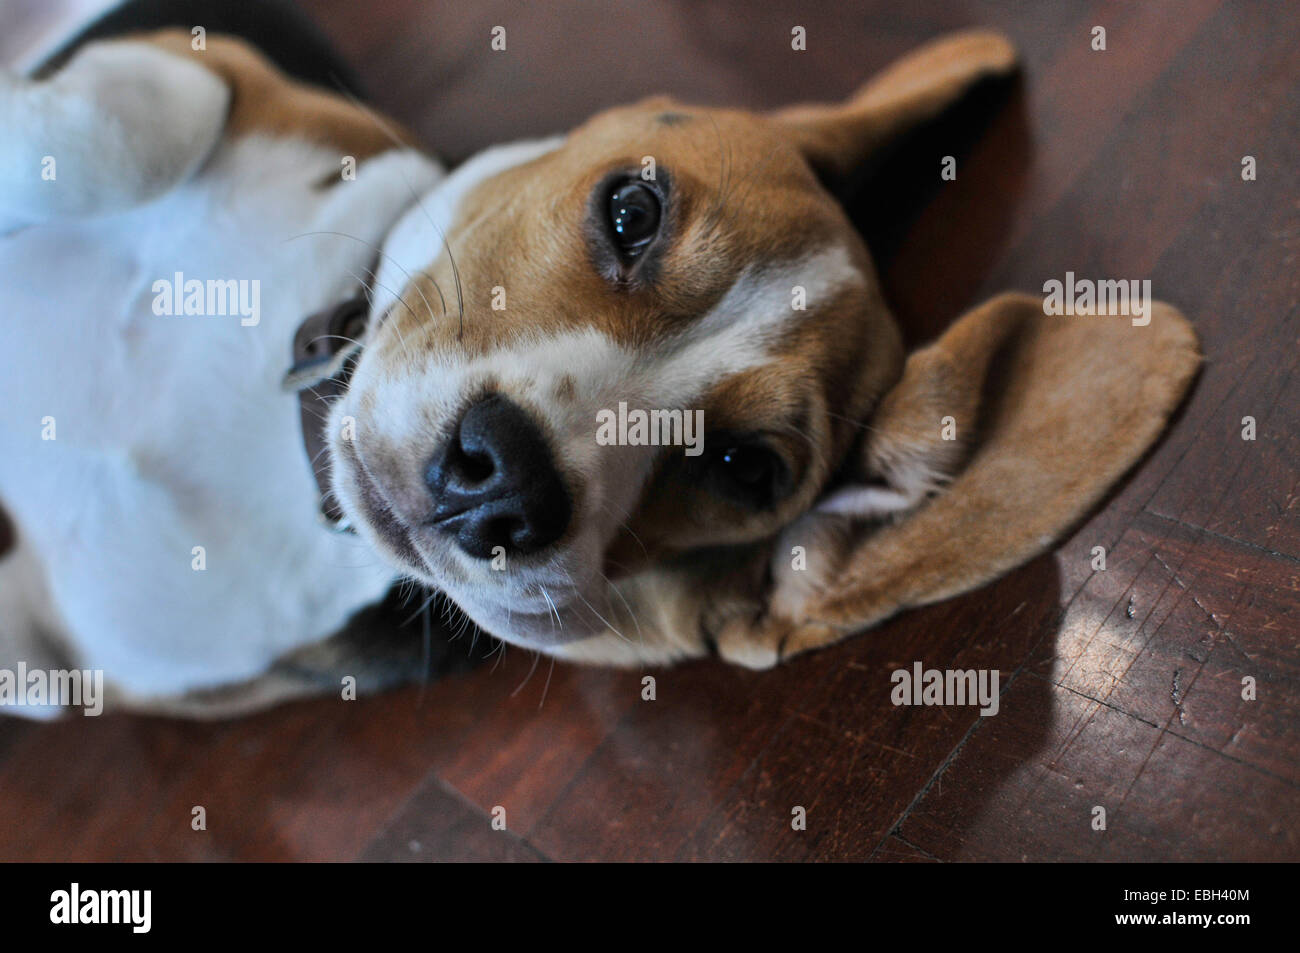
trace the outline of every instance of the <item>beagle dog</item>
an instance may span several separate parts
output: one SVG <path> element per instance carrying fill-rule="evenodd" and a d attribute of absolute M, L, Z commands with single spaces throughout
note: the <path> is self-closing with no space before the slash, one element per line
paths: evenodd
<path fill-rule="evenodd" d="M 0 664 L 103 670 L 113 706 L 197 715 L 227 715 L 339 686 L 349 674 L 376 688 L 417 674 L 419 658 L 381 633 L 355 636 L 405 579 L 427 588 L 443 609 L 508 643 L 575 661 L 640 667 L 709 654 L 758 669 L 856 633 L 903 609 L 970 591 L 1043 551 L 1081 518 L 1157 439 L 1200 363 L 1194 332 L 1176 309 L 1156 302 L 1144 327 L 1118 315 L 1051 316 L 1037 297 L 1009 293 L 972 310 L 929 346 L 907 355 L 864 244 L 828 188 L 983 81 L 1013 73 L 1017 55 L 1003 35 L 976 30 L 944 37 L 891 65 L 842 104 L 793 106 L 765 115 L 654 98 L 601 113 L 567 135 L 491 148 L 450 172 L 354 99 L 296 81 L 238 38 L 170 29 L 89 43 L 48 76 L 0 76 L 0 265 L 6 360 L 0 428 L 0 504 L 12 520 L 17 545 L 0 562 Z"/>

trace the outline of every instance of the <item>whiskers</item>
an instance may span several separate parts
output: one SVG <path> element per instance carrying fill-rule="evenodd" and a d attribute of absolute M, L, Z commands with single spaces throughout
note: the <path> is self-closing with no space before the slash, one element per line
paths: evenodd
<path fill-rule="evenodd" d="M 464 320 L 464 298 L 459 269 L 444 231 L 437 224 L 429 213 L 421 198 L 407 179 L 406 184 L 416 204 L 434 229 L 438 232 L 452 268 L 458 304 L 458 341 L 463 340 Z M 404 141 L 378 115 L 351 92 L 336 82 L 340 92 L 364 115 L 399 148 L 405 149 L 414 148 L 411 144 Z M 442 293 L 435 280 L 426 271 L 424 273 L 434 283 L 441 299 Z M 445 299 L 443 304 L 445 316 Z"/>
<path fill-rule="evenodd" d="M 579 588 L 566 569 L 569 579 L 571 590 L 576 598 L 608 629 L 625 642 L 633 644 L 623 633 L 603 616 L 582 594 Z"/>
<path fill-rule="evenodd" d="M 558 612 L 558 610 L 552 598 L 543 585 L 539 583 L 538 587 L 547 603 L 552 613 L 555 625 L 551 628 L 554 634 L 557 626 L 559 631 L 563 632 L 563 623 Z"/>
<path fill-rule="evenodd" d="M 294 241 L 308 237 L 329 236 L 345 238 L 363 245 L 375 252 L 377 257 L 389 261 L 404 274 L 423 300 L 430 320 L 436 320 L 431 305 L 408 270 L 378 245 L 354 235 L 334 230 L 316 230 L 292 236 L 285 242 Z M 368 278 L 364 278 L 350 269 L 345 270 L 362 288 L 369 306 L 368 311 L 373 310 L 375 286 L 387 292 L 403 307 L 416 323 L 420 324 L 420 318 L 405 299 L 390 287 L 378 280 L 378 276 L 374 270 L 365 268 Z M 408 358 L 414 361 L 414 355 L 408 347 L 403 336 L 397 328 L 399 341 Z M 426 274 L 430 281 L 436 286 L 436 281 Z"/>

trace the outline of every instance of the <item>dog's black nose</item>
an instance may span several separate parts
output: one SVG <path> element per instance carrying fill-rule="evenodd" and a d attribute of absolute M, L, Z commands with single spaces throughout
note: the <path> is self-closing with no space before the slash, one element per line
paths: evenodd
<path fill-rule="evenodd" d="M 463 552 L 478 558 L 491 558 L 499 545 L 509 555 L 524 555 L 541 550 L 555 541 L 565 532 L 571 518 L 571 503 L 564 482 L 554 464 L 547 441 L 537 424 L 522 408 L 500 395 L 489 396 L 472 405 L 460 420 L 453 435 L 428 464 L 425 476 L 434 500 L 433 525 L 453 537 Z"/>

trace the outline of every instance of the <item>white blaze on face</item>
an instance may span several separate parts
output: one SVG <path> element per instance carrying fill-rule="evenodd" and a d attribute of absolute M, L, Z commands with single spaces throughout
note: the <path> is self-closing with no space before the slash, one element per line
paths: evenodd
<path fill-rule="evenodd" d="M 665 391 L 683 396 L 700 394 L 706 387 L 726 377 L 767 363 L 773 356 L 773 346 L 793 323 L 816 314 L 819 308 L 849 288 L 866 286 L 866 279 L 844 246 L 830 245 L 795 261 L 772 264 L 756 263 L 746 267 L 717 305 L 685 331 L 668 355 L 652 360 L 656 379 Z M 803 289 L 804 310 L 794 309 L 795 289 Z"/>

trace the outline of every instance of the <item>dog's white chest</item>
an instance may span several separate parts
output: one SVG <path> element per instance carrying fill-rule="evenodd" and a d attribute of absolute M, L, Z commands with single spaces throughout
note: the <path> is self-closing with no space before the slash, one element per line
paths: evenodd
<path fill-rule="evenodd" d="M 278 655 L 327 635 L 389 587 L 393 576 L 357 539 L 329 533 L 317 522 L 315 483 L 301 444 L 297 398 L 278 389 L 301 317 L 352 291 L 395 219 L 442 175 L 435 163 L 397 150 L 361 164 L 355 179 L 318 186 L 341 171 L 341 154 L 303 143 L 252 138 L 222 146 L 199 176 L 156 202 L 97 222 L 33 228 L 0 239 L 7 365 L 0 422 L 0 496 L 44 566 L 53 606 L 80 665 L 101 669 L 130 692 L 156 696 L 256 676 Z"/>

